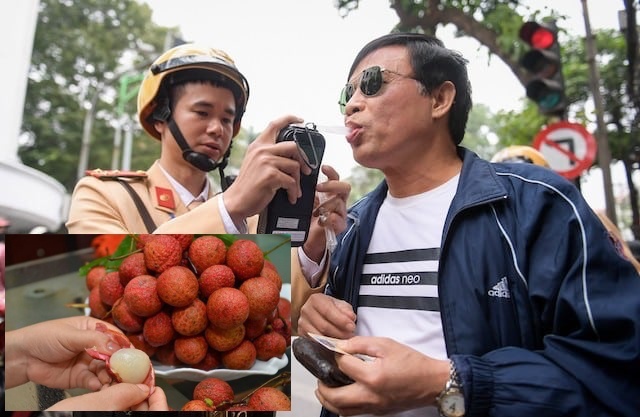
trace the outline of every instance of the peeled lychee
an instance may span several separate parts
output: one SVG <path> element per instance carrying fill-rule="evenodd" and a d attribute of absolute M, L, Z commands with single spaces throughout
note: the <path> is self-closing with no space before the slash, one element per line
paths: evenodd
<path fill-rule="evenodd" d="M 247 297 L 243 292 L 235 288 L 225 287 L 217 290 L 210 295 L 207 301 L 207 316 L 211 324 L 222 329 L 227 329 L 239 326 L 249 317 L 249 301 Z"/>
<path fill-rule="evenodd" d="M 160 274 L 157 279 L 156 284 L 157 292 L 161 300 L 170 305 L 176 307 L 183 307 L 191 304 L 198 295 L 199 285 L 196 277 L 191 270 L 182 266 L 172 266 Z"/>
<path fill-rule="evenodd" d="M 276 388 L 270 387 L 260 387 L 251 396 L 248 401 L 248 406 L 251 410 L 260 411 L 287 411 L 291 410 L 291 400 L 285 393 Z"/>
<path fill-rule="evenodd" d="M 151 362 L 147 354 L 140 350 L 133 348 L 126 348 L 118 350 L 112 354 L 109 363 L 111 371 L 118 377 L 119 382 L 123 382 L 137 384 L 144 383 L 152 369 Z"/>
<path fill-rule="evenodd" d="M 233 242 L 227 250 L 227 255 L 226 264 L 232 269 L 235 274 L 237 279 L 243 281 L 250 278 L 259 276 L 264 266 L 264 256 L 259 246 L 253 241 L 244 239 L 240 239 Z"/>
<path fill-rule="evenodd" d="M 188 257 L 198 272 L 201 273 L 210 266 L 225 263 L 227 248 L 222 240 L 215 236 L 208 235 L 204 236 L 201 236 L 193 240 L 188 250 Z"/>

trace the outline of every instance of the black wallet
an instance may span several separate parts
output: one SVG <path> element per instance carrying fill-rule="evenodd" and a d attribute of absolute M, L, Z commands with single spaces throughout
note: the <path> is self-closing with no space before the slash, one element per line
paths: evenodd
<path fill-rule="evenodd" d="M 339 369 L 335 359 L 335 353 L 316 341 L 309 338 L 301 336 L 292 341 L 292 351 L 298 361 L 312 374 L 326 385 L 332 387 L 338 387 L 350 384 L 354 382 L 350 377 L 345 374 Z"/>

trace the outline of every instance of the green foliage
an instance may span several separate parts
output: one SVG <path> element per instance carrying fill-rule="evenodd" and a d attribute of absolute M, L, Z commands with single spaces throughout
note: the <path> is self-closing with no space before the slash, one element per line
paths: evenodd
<path fill-rule="evenodd" d="M 92 147 L 90 155 L 89 168 L 110 168 L 114 134 L 115 109 L 119 77 L 126 73 L 138 73 L 145 69 L 162 48 L 167 29 L 154 25 L 151 21 L 151 11 L 149 7 L 134 0 L 41 0 L 30 69 L 22 128 L 29 139 L 18 152 L 23 162 L 61 181 L 70 192 L 75 183 L 85 117 L 95 100 L 95 118 L 91 134 Z M 149 162 L 157 157 L 159 147 L 139 130 L 134 136 L 133 169 L 146 169 Z M 135 114 L 135 100 L 126 107 L 128 114 Z"/>

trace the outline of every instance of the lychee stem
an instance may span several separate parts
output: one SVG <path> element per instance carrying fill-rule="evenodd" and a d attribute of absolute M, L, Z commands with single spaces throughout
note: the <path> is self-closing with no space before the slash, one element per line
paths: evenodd
<path fill-rule="evenodd" d="M 277 245 L 273 248 L 265 252 L 263 252 L 263 256 L 267 256 L 274 251 L 285 244 L 291 241 L 291 239 L 289 238 L 285 240 Z"/>

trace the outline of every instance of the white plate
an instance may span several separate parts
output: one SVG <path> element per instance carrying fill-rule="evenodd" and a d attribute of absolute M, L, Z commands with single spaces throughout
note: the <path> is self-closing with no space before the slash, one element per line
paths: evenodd
<path fill-rule="evenodd" d="M 179 367 L 164 365 L 152 361 L 156 376 L 194 381 L 200 381 L 206 378 L 215 377 L 227 381 L 238 379 L 248 376 L 255 375 L 275 375 L 277 372 L 288 364 L 288 358 L 285 353 L 281 358 L 273 358 L 268 361 L 263 361 L 257 360 L 252 368 L 248 370 L 235 370 L 223 368 L 219 368 L 208 371 L 186 367 Z M 280 295 L 286 299 L 291 300 L 291 285 L 287 283 L 283 283 Z M 86 308 L 86 315 L 90 312 Z"/>

